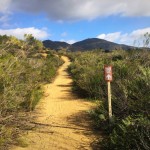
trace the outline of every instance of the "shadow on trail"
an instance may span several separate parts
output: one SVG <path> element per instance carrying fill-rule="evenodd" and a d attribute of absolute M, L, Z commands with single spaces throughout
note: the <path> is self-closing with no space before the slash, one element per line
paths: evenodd
<path fill-rule="evenodd" d="M 82 131 L 92 131 L 90 129 L 88 130 L 84 128 L 75 127 L 71 126 L 67 126 L 59 124 L 55 125 L 57 124 L 45 124 L 44 122 L 44 124 L 36 122 L 29 122 L 32 123 L 38 126 L 46 126 L 56 128 L 61 128 L 72 129 Z"/>
<path fill-rule="evenodd" d="M 58 85 L 56 86 L 63 87 L 72 87 L 72 84 L 67 85 L 65 84 L 60 84 L 62 85 Z"/>
<path fill-rule="evenodd" d="M 98 137 L 103 134 L 100 132 L 102 131 L 99 131 L 95 129 L 94 130 L 94 125 L 92 119 L 89 114 L 89 113 L 85 111 L 81 111 L 81 112 L 76 113 L 72 115 L 69 118 L 68 116 L 68 120 L 67 120 L 69 124 L 77 126 L 78 128 L 82 128 L 86 130 L 77 130 L 73 131 L 76 132 L 78 134 L 84 135 L 83 134 L 87 137 L 91 137 L 92 135 L 96 135 L 95 137 L 93 136 L 93 138 L 94 138 L 92 143 L 90 143 L 92 149 L 95 150 L 100 150 L 100 145 L 98 144 L 101 139 L 102 141 L 102 137 Z M 80 149 L 83 149 L 83 147 L 80 147 Z M 83 139 L 82 139 L 83 141 L 85 140 Z M 87 146 L 86 144 L 85 147 Z"/>
<path fill-rule="evenodd" d="M 92 135 L 96 135 L 97 136 L 93 136 L 93 142 L 91 143 L 90 144 L 92 150 L 99 150 L 101 149 L 99 143 L 100 140 L 102 140 L 102 138 L 98 136 L 101 135 L 101 132 L 94 129 L 93 125 L 92 120 L 90 117 L 89 113 L 85 111 L 81 111 L 81 112 L 76 113 L 68 117 L 67 121 L 68 123 L 67 125 L 63 124 L 46 124 L 35 122 L 30 122 L 32 123 L 36 125 L 36 126 L 41 128 L 45 127 L 52 128 L 64 128 L 70 130 L 72 130 L 72 132 L 77 134 L 80 135 L 80 134 L 90 138 Z M 77 149 L 87 150 L 87 147 L 89 147 L 89 144 L 87 144 L 86 139 L 82 138 L 81 141 L 82 143 Z M 53 134 L 53 131 L 49 130 L 49 132 L 45 131 L 38 130 L 41 131 L 39 132 Z"/>

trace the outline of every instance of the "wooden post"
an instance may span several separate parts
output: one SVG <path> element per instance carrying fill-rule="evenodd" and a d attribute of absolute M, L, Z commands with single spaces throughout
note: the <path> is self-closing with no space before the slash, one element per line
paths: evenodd
<path fill-rule="evenodd" d="M 109 119 L 110 123 L 112 119 L 112 111 L 111 98 L 111 86 L 110 81 L 107 82 L 108 86 L 108 105 Z"/>
<path fill-rule="evenodd" d="M 110 66 L 105 65 L 104 68 L 104 73 L 105 81 L 107 81 L 108 91 L 108 109 L 109 121 L 111 124 L 112 120 L 112 112 L 111 97 L 111 86 L 110 82 L 112 81 L 112 66 L 108 65 Z"/>

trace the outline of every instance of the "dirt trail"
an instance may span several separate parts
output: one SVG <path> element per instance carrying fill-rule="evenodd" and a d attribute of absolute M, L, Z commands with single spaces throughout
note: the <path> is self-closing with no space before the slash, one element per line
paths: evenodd
<path fill-rule="evenodd" d="M 28 147 L 24 148 L 19 147 L 15 147 L 14 150 L 89 150 L 96 149 L 93 143 L 98 135 L 94 134 L 91 128 L 91 122 L 88 115 L 88 111 L 93 105 L 93 104 L 84 100 L 77 98 L 71 91 L 72 84 L 72 80 L 68 74 L 66 70 L 70 62 L 68 58 L 63 56 L 62 58 L 65 62 L 58 71 L 58 74 L 53 83 L 49 84 L 45 86 L 45 97 L 41 100 L 34 113 L 36 117 L 35 124 L 39 125 L 36 130 L 30 131 L 29 132 L 26 138 L 27 138 L 29 144 Z"/>

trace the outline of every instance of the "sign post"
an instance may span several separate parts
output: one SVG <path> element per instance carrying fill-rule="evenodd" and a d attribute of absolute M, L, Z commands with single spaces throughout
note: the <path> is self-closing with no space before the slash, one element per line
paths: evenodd
<path fill-rule="evenodd" d="M 112 81 L 112 66 L 106 66 L 105 64 L 104 68 L 104 72 L 105 80 L 107 81 L 108 91 L 108 105 L 109 119 L 110 123 L 111 122 L 112 116 L 112 111 L 111 98 L 111 86 L 110 82 Z"/>

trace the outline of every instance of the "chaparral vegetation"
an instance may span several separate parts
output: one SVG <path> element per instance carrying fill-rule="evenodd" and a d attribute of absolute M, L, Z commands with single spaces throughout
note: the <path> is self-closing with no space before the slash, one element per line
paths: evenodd
<path fill-rule="evenodd" d="M 102 145 L 103 149 L 114 150 L 146 150 L 150 149 L 150 98 L 150 50 L 138 49 L 140 50 L 131 50 L 127 51 L 121 50 L 116 50 L 109 53 L 106 53 L 101 50 L 97 50 L 88 52 L 77 52 L 69 55 L 72 60 L 72 64 L 70 65 L 69 70 L 74 80 L 74 89 L 78 94 L 86 97 L 92 100 L 95 100 L 97 104 L 97 108 L 96 108 L 90 112 L 95 121 L 95 125 L 98 129 L 101 128 L 107 136 L 100 144 Z M 104 78 L 104 65 L 113 65 L 113 80 L 111 84 L 112 90 L 112 104 L 113 116 L 111 124 L 109 121 L 108 115 L 107 84 Z"/>
<path fill-rule="evenodd" d="M 0 36 L 0 149 L 7 149 L 9 144 L 19 144 L 26 145 L 19 139 L 19 135 L 26 129 L 31 129 L 33 125 L 30 125 L 30 111 L 34 110 L 35 107 L 43 95 L 43 85 L 46 83 L 51 82 L 55 75 L 58 68 L 63 62 L 59 56 L 63 55 L 67 55 L 72 62 L 68 69 L 73 79 L 73 91 L 79 95 L 97 103 L 95 109 L 89 111 L 95 123 L 95 128 L 99 130 L 101 129 L 105 135 L 102 141 L 98 143 L 103 149 L 110 150 L 150 150 L 150 70 L 150 49 L 145 47 L 149 45 L 150 38 L 149 34 L 145 34 L 144 48 L 125 50 L 115 50 L 107 52 L 100 49 L 90 51 L 78 52 L 80 51 L 72 52 L 67 52 L 65 48 L 61 50 L 57 53 L 44 47 L 42 42 L 36 39 L 31 35 L 26 34 L 23 41 L 11 36 Z M 107 88 L 107 83 L 104 79 L 104 65 L 112 65 L 113 69 L 113 81 L 111 82 L 112 100 L 112 108 L 113 114 L 111 122 L 109 122 L 108 111 Z"/>
<path fill-rule="evenodd" d="M 9 36 L 3 35 L 5 36 L 0 36 L 0 149 L 6 149 L 8 144 L 17 142 L 18 134 L 22 132 L 27 123 L 29 117 L 27 112 L 34 109 L 36 105 L 42 96 L 43 94 L 42 85 L 45 83 L 50 82 L 56 73 L 57 68 L 63 63 L 61 60 L 50 51 L 47 51 L 43 46 L 42 42 L 36 39 L 31 35 L 25 35 L 24 40 L 19 40 L 13 36 Z"/>

